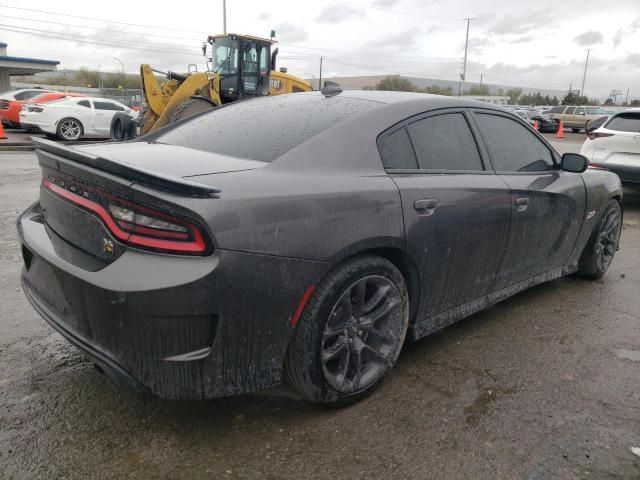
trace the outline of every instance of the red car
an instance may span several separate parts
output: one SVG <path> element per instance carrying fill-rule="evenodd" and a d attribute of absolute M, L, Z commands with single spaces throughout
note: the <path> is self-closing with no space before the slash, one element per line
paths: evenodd
<path fill-rule="evenodd" d="M 76 93 L 64 92 L 45 92 L 28 99 L 16 100 L 12 100 L 8 101 L 2 114 L 5 119 L 6 123 L 12 127 L 20 127 L 20 120 L 19 115 L 24 105 L 45 103 L 69 97 L 84 97 L 85 95 Z"/>

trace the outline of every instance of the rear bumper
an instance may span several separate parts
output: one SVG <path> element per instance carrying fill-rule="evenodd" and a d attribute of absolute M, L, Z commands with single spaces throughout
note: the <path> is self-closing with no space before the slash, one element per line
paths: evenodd
<path fill-rule="evenodd" d="M 93 362 L 100 367 L 103 372 L 116 384 L 140 392 L 138 393 L 149 394 L 150 392 L 147 388 L 135 379 L 114 359 L 104 352 L 99 350 L 91 344 L 86 342 L 67 329 L 63 321 L 49 310 L 44 303 L 36 299 L 25 282 L 25 276 L 23 272 L 22 281 L 22 286 L 28 300 L 33 307 L 40 315 L 50 325 L 71 343 L 90 357 Z"/>
<path fill-rule="evenodd" d="M 39 314 L 72 343 L 85 352 L 117 383 L 166 398 L 183 399 L 210 398 L 247 392 L 270 387 L 281 382 L 283 360 L 293 329 L 289 322 L 305 290 L 319 280 L 327 268 L 326 263 L 218 250 L 212 256 L 197 258 L 145 253 L 129 249 L 114 262 L 97 271 L 86 271 L 66 261 L 75 247 L 55 241 L 55 234 L 43 223 L 37 204 L 21 215 L 17 223 L 26 264 L 22 274 L 22 283 L 26 296 Z"/>

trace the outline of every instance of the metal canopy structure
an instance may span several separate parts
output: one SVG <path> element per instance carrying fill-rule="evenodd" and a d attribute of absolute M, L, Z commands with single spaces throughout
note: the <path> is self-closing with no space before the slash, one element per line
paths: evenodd
<path fill-rule="evenodd" d="M 7 56 L 7 43 L 0 42 L 0 92 L 6 91 L 10 89 L 10 76 L 25 75 L 32 75 L 36 73 L 50 71 L 55 71 L 60 61 Z"/>

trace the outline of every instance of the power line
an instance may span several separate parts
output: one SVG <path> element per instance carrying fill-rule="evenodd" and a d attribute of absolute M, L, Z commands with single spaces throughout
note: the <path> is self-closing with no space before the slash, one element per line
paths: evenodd
<path fill-rule="evenodd" d="M 201 33 L 205 35 L 209 35 L 209 32 L 199 32 L 192 29 L 182 29 L 163 26 L 155 25 L 150 25 L 131 23 L 107 20 L 94 17 L 89 17 L 69 14 L 52 11 L 13 6 L 4 4 L 0 4 L 1 7 L 12 9 L 48 14 L 51 15 L 67 17 L 93 21 L 123 25 L 164 30 L 168 30 L 180 32 L 197 33 Z"/>
<path fill-rule="evenodd" d="M 331 52 L 340 53 L 359 56 L 366 55 L 374 56 L 375 55 L 379 55 L 382 53 L 379 51 L 375 52 L 357 51 L 347 51 L 316 47 L 312 47 L 294 44 L 284 43 L 280 43 L 280 45 L 289 47 L 294 48 L 317 51 L 320 52 L 318 56 L 323 52 Z M 452 60 L 458 61 L 462 60 L 462 57 L 440 57 L 418 56 L 401 56 L 393 55 L 394 58 L 424 59 L 433 60 Z"/>
<path fill-rule="evenodd" d="M 53 38 L 77 43 L 81 39 L 83 43 L 135 50 L 151 51 L 165 53 L 171 53 L 200 56 L 196 49 L 193 51 L 162 47 L 154 47 L 153 45 L 140 43 L 136 44 L 129 42 L 121 42 L 111 39 L 106 39 L 102 37 L 90 37 L 73 34 L 67 34 L 60 32 L 54 32 L 47 30 L 36 29 L 25 27 L 16 27 L 11 25 L 1 24 L 0 25 L 6 31 L 41 37 Z"/>
<path fill-rule="evenodd" d="M 44 20 L 22 17 L 6 15 L 2 15 L 2 18 L 6 18 L 29 21 L 31 22 L 42 23 L 53 25 L 73 27 L 77 28 L 94 30 L 98 31 L 105 30 L 92 26 L 72 24 L 48 20 Z M 141 32 L 135 32 L 120 30 L 114 32 L 129 35 L 149 36 L 182 40 L 188 39 L 183 36 L 171 36 Z M 188 38 L 196 40 L 196 37 L 190 37 Z"/>
<path fill-rule="evenodd" d="M 141 24 L 113 21 L 94 17 L 89 17 L 56 12 L 52 11 L 28 8 L 24 7 L 15 7 L 0 3 L 0 7 L 47 14 L 51 15 L 82 19 L 97 22 L 119 25 L 166 30 L 194 33 L 201 33 L 208 36 L 209 32 L 202 32 L 191 30 L 186 30 L 156 25 L 156 26 Z M 359 55 L 379 55 L 380 52 L 360 52 L 339 50 L 289 43 L 280 43 L 280 45 L 299 49 L 310 50 L 321 52 L 329 52 Z M 439 60 L 460 60 L 456 57 L 448 57 L 408 56 L 402 58 L 409 58 Z M 83 28 L 99 30 L 95 27 L 87 26 L 81 26 L 60 22 L 29 19 L 40 22 L 47 22 L 53 24 Z M 122 31 L 121 33 L 144 35 L 163 37 L 163 35 L 142 33 L 126 32 Z M 167 37 L 168 38 L 179 38 L 177 37 Z M 396 59 L 401 57 L 394 56 Z M 374 9 L 379 7 L 370 7 Z"/>

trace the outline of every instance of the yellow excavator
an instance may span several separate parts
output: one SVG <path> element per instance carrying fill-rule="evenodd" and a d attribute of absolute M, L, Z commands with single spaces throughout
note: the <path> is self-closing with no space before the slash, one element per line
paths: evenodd
<path fill-rule="evenodd" d="M 274 40 L 245 35 L 231 34 L 209 36 L 203 44 L 203 54 L 207 59 L 207 69 L 203 72 L 193 71 L 187 74 L 161 71 L 153 68 L 147 64 L 141 65 L 141 76 L 146 105 L 139 120 L 140 133 L 144 134 L 180 120 L 234 101 L 259 96 L 301 92 L 312 90 L 311 84 L 302 79 L 287 73 L 286 69 L 276 70 L 276 57 L 279 49 L 271 50 Z M 126 140 L 136 136 L 138 124 L 126 114 L 120 113 L 115 115 L 111 123 L 111 139 L 116 140 Z M 162 83 L 156 75 L 160 74 L 167 78 Z"/>

